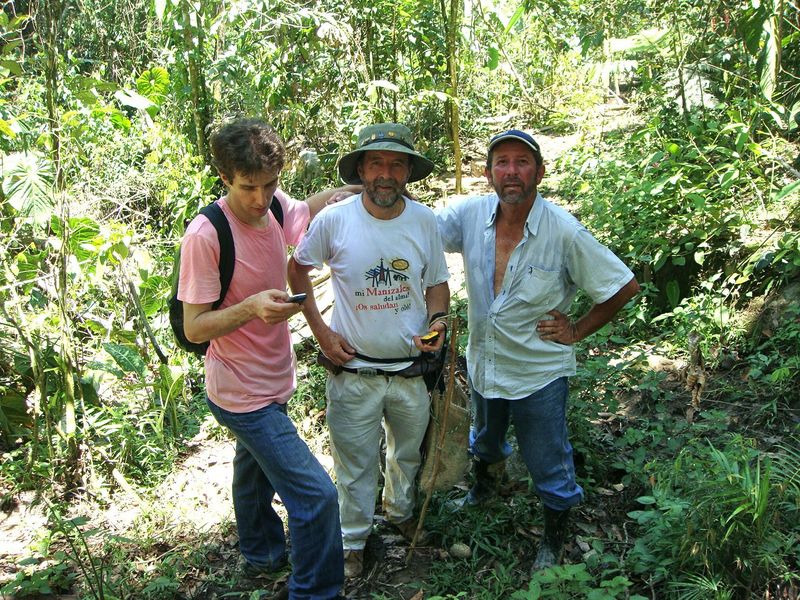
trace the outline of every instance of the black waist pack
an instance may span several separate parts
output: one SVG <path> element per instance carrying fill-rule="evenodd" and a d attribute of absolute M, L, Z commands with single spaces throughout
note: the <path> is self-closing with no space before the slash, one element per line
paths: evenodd
<path fill-rule="evenodd" d="M 384 376 L 398 376 L 406 378 L 425 377 L 426 386 L 430 392 L 438 385 L 442 390 L 443 386 L 442 374 L 446 349 L 444 347 L 439 353 L 424 352 L 415 357 L 409 357 L 386 359 L 375 358 L 356 353 L 354 357 L 374 363 L 383 364 L 412 361 L 411 365 L 403 369 L 394 371 L 388 371 L 378 368 L 367 367 L 355 368 L 344 367 L 333 363 L 321 350 L 317 353 L 316 362 L 334 375 L 346 372 L 369 376 L 379 375 Z"/>

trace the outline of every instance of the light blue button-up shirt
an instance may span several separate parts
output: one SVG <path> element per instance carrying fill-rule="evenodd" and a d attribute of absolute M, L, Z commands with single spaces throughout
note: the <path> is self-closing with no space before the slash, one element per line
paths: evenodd
<path fill-rule="evenodd" d="M 521 240 L 510 256 L 498 296 L 494 295 L 495 223 L 499 199 L 495 193 L 456 201 L 438 212 L 437 217 L 446 252 L 457 252 L 463 255 L 468 299 L 469 340 L 467 351 L 467 362 L 472 385 L 485 398 L 520 399 L 534 393 L 559 377 L 575 375 L 575 354 L 572 346 L 541 340 L 535 328 L 539 320 L 552 318 L 546 312 L 555 309 L 567 313 L 578 289 L 582 289 L 597 303 L 606 302 L 633 278 L 633 273 L 607 248 L 601 244 L 570 214 L 538 195 L 528 216 Z"/>

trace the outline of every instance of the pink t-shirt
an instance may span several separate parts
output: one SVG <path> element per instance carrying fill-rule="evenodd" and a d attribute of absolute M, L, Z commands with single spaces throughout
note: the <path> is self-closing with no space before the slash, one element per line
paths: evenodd
<path fill-rule="evenodd" d="M 212 340 L 205 357 L 206 387 L 209 398 L 222 409 L 238 413 L 251 412 L 272 403 L 286 403 L 296 387 L 294 354 L 287 322 L 269 326 L 259 319 L 254 319 L 229 334 Z M 229 208 L 224 197 L 218 201 L 230 224 L 235 246 L 235 267 L 230 287 L 220 308 L 236 305 L 251 295 L 269 289 L 286 290 L 287 262 L 287 245 L 297 245 L 302 238 L 309 221 L 309 209 L 306 203 L 293 200 L 278 189 L 272 201 L 280 201 L 283 208 L 284 224 L 282 229 L 270 211 L 267 229 L 258 229 L 239 220 Z M 178 296 L 181 301 L 196 304 L 213 303 L 219 298 L 219 243 L 216 229 L 204 215 L 197 215 L 187 227 L 181 246 L 181 265 Z"/>

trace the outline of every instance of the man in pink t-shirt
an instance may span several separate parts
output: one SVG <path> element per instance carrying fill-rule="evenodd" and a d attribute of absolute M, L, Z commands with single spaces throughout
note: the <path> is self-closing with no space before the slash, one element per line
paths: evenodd
<path fill-rule="evenodd" d="M 278 178 L 284 162 L 284 147 L 273 129 L 257 119 L 244 119 L 224 125 L 210 138 L 214 164 L 228 192 L 218 203 L 230 225 L 235 247 L 235 265 L 230 286 L 219 309 L 211 308 L 220 295 L 219 261 L 220 247 L 216 229 L 204 215 L 197 216 L 188 226 L 182 244 L 178 298 L 183 302 L 185 335 L 192 343 L 211 341 L 205 359 L 208 406 L 217 420 L 232 431 L 237 440 L 232 487 L 234 506 L 245 575 L 254 577 L 281 569 L 288 562 L 283 524 L 270 503 L 277 492 L 286 508 L 291 539 L 293 572 L 281 598 L 325 600 L 338 597 L 343 583 L 343 556 L 336 489 L 287 416 L 286 404 L 295 388 L 295 360 L 286 319 L 301 310 L 300 304 L 287 301 L 286 282 L 287 245 L 298 245 L 311 218 L 341 189 L 324 191 L 299 203 L 278 190 Z M 284 220 L 282 228 L 269 209 L 272 201 L 281 203 Z M 353 185 L 347 191 L 359 191 Z"/>

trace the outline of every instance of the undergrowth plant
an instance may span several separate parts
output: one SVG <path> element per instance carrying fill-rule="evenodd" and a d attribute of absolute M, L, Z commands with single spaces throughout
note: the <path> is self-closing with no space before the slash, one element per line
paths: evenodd
<path fill-rule="evenodd" d="M 690 440 L 673 462 L 658 460 L 648 465 L 648 476 L 653 483 L 652 494 L 637 499 L 645 508 L 628 513 L 640 526 L 640 536 L 627 558 L 631 572 L 649 576 L 652 582 L 665 582 L 676 598 L 689 598 L 709 582 L 713 582 L 720 596 L 747 597 L 754 591 L 766 589 L 771 581 L 797 577 L 790 574 L 797 570 L 796 538 L 800 525 L 800 458 L 796 451 L 768 454 L 758 451 L 753 442 L 737 435 L 729 435 L 721 450 L 702 438 Z"/>

